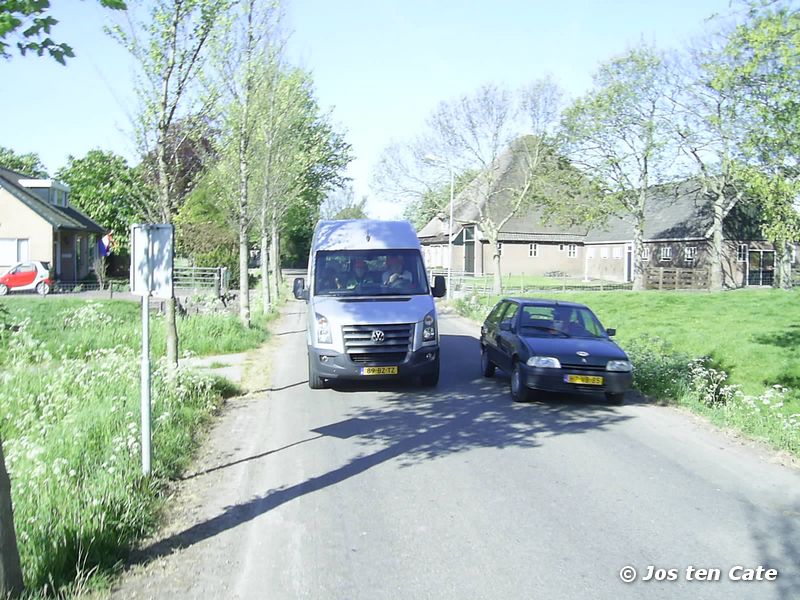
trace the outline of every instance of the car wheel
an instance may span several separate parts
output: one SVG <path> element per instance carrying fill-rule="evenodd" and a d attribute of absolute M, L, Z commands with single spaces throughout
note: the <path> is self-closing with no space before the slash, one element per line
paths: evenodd
<path fill-rule="evenodd" d="M 50 285 L 46 282 L 43 281 L 36 285 L 36 292 L 43 296 L 48 294 L 50 291 Z"/>
<path fill-rule="evenodd" d="M 323 378 L 319 376 L 316 366 L 312 358 L 312 355 L 309 351 L 308 358 L 308 382 L 310 389 L 324 389 L 325 385 L 325 382 Z"/>
<path fill-rule="evenodd" d="M 622 405 L 624 401 L 624 393 L 606 393 L 606 398 L 609 403 L 615 405 Z"/>
<path fill-rule="evenodd" d="M 9 290 L 8 286 L 4 284 L 0 284 L 0 296 L 3 296 L 7 294 Z"/>
<path fill-rule="evenodd" d="M 496 367 L 489 359 L 488 352 L 486 348 L 482 348 L 481 355 L 481 368 L 483 376 L 489 378 L 494 376 Z"/>
<path fill-rule="evenodd" d="M 436 387 L 438 384 L 440 373 L 440 369 L 439 358 L 437 357 L 435 362 L 435 366 L 433 371 L 421 376 L 421 382 L 422 386 L 427 387 Z"/>
<path fill-rule="evenodd" d="M 522 370 L 519 362 L 515 362 L 513 366 L 510 381 L 511 397 L 514 402 L 526 402 L 530 400 L 531 396 L 531 392 L 524 383 Z"/>

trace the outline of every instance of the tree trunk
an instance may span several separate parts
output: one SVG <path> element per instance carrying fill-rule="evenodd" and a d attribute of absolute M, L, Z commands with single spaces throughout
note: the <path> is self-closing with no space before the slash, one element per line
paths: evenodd
<path fill-rule="evenodd" d="M 642 216 L 637 218 L 634 228 L 633 253 L 632 259 L 633 267 L 633 282 L 632 289 L 639 291 L 644 290 L 646 286 L 645 277 L 644 263 L 641 259 L 644 253 L 643 231 L 644 225 L 644 217 Z"/>
<path fill-rule="evenodd" d="M 778 288 L 787 290 L 792 288 L 791 260 L 792 250 L 792 246 L 785 242 L 779 241 L 774 243 L 775 251 L 775 266 L 776 274 L 774 286 Z"/>
<path fill-rule="evenodd" d="M 498 295 L 502 294 L 502 282 L 500 253 L 498 247 L 497 234 L 487 232 L 488 241 L 492 252 L 493 270 L 493 294 Z"/>
<path fill-rule="evenodd" d="M 280 289 L 279 291 L 280 281 L 279 236 L 277 224 L 274 220 L 271 225 L 270 246 L 270 262 L 272 266 L 273 298 L 277 300 L 280 295 Z"/>
<path fill-rule="evenodd" d="M 250 327 L 249 277 L 248 271 L 249 257 L 249 249 L 247 228 L 240 225 L 239 240 L 239 313 L 242 324 L 246 327 Z"/>
<path fill-rule="evenodd" d="M 179 342 L 177 330 L 176 307 L 176 300 L 174 297 L 167 299 L 165 309 L 166 345 L 166 355 L 168 367 L 174 369 L 178 367 L 178 346 Z"/>
<path fill-rule="evenodd" d="M 10 480 L 6 469 L 2 443 L 0 439 L 0 598 L 14 598 L 19 597 L 23 590 L 23 580 L 14 525 Z"/>
<path fill-rule="evenodd" d="M 260 239 L 261 245 L 261 272 L 262 294 L 262 309 L 264 314 L 268 314 L 271 309 L 271 296 L 269 270 L 270 261 L 269 258 L 269 236 L 266 203 L 262 204 L 261 213 Z"/>
<path fill-rule="evenodd" d="M 713 206 L 712 239 L 710 258 L 710 290 L 715 291 L 720 291 L 723 287 L 723 271 L 722 267 L 723 245 L 723 214 L 725 199 L 724 193 L 720 190 L 717 190 Z"/>

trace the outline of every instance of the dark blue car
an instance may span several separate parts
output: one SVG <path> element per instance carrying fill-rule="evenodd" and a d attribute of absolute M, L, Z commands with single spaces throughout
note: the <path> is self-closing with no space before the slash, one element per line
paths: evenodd
<path fill-rule="evenodd" d="M 504 298 L 492 309 L 481 329 L 481 366 L 484 377 L 493 377 L 496 366 L 510 374 L 511 397 L 515 402 L 531 400 L 533 390 L 567 393 L 582 392 L 604 393 L 609 402 L 620 405 L 632 384 L 632 366 L 627 355 L 610 337 L 616 333 L 614 329 L 605 329 L 591 310 L 586 305 L 551 300 L 524 298 Z"/>

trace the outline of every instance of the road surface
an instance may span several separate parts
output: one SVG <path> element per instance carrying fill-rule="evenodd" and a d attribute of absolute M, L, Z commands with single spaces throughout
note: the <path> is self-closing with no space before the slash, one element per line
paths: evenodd
<path fill-rule="evenodd" d="M 455 316 L 442 316 L 442 379 L 435 391 L 394 384 L 352 385 L 333 390 L 310 391 L 307 385 L 303 303 L 292 303 L 278 324 L 273 343 L 272 388 L 232 401 L 207 441 L 195 467 L 178 486 L 168 524 L 135 558 L 113 594 L 120 598 L 282 598 L 346 599 L 711 598 L 800 599 L 800 474 L 769 453 L 715 430 L 687 413 L 630 400 L 622 407 L 560 397 L 518 406 L 510 402 L 507 378 L 501 373 L 489 380 L 480 377 L 476 326 Z M 775 581 L 730 581 L 732 567 L 776 569 Z M 719 569 L 719 581 L 687 581 L 689 568 Z M 636 582 L 623 584 L 619 574 L 626 565 L 637 569 Z M 653 580 L 641 581 L 653 567 Z M 733 577 L 749 574 L 740 568 Z"/>

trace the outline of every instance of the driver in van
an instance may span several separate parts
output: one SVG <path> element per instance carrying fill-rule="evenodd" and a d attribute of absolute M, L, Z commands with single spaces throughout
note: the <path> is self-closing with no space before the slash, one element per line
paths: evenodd
<path fill-rule="evenodd" d="M 396 287 L 403 284 L 412 283 L 412 277 L 410 272 L 404 269 L 404 263 L 403 256 L 389 256 L 387 259 L 387 270 L 383 273 L 382 282 L 383 286 Z"/>
<path fill-rule="evenodd" d="M 344 287 L 347 289 L 356 289 L 373 282 L 369 276 L 366 263 L 363 259 L 356 259 L 354 262 L 354 267 L 353 272 L 347 280 Z"/>

